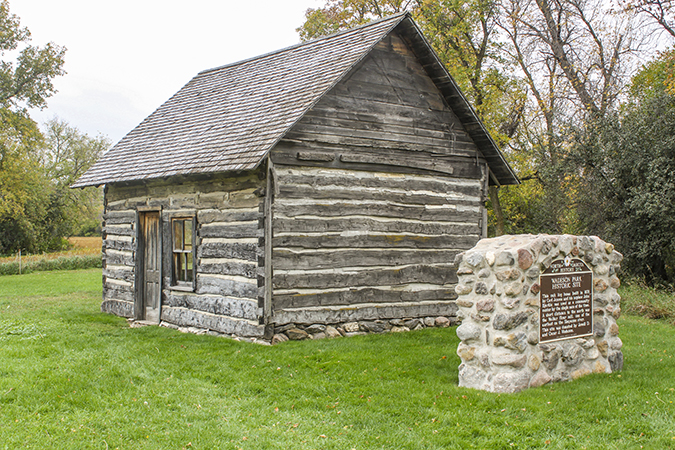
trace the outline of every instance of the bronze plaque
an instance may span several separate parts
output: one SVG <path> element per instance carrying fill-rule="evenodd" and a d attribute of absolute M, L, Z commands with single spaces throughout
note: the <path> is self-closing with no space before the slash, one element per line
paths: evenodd
<path fill-rule="evenodd" d="M 593 279 L 592 272 L 582 260 L 569 257 L 563 259 L 555 260 L 547 270 L 540 275 L 540 343 L 572 338 L 590 336 L 593 331 L 592 301 Z"/>

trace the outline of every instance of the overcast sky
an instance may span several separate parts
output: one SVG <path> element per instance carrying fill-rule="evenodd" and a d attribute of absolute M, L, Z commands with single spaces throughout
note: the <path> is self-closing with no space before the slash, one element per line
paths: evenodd
<path fill-rule="evenodd" d="M 323 0 L 255 0 L 251 1 L 217 0 L 113 0 L 10 0 L 10 11 L 20 17 L 21 23 L 32 31 L 32 45 L 43 45 L 49 41 L 67 47 L 65 68 L 68 73 L 54 81 L 59 92 L 48 100 L 48 109 L 30 114 L 39 123 L 56 116 L 92 136 L 103 134 L 116 142 L 202 70 L 241 60 L 298 43 L 299 37 L 295 29 L 303 23 L 306 8 L 322 6 Z"/>

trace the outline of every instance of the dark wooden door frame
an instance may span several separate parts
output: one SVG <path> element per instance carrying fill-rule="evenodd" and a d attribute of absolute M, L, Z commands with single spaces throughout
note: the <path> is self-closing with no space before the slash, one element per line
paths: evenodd
<path fill-rule="evenodd" d="M 145 261 L 145 247 L 146 243 L 145 228 L 145 219 L 148 214 L 157 215 L 158 224 L 157 228 L 156 243 L 158 250 L 159 291 L 158 308 L 158 315 L 161 315 L 162 270 L 163 266 L 162 262 L 164 257 L 162 249 L 162 218 L 161 209 L 153 208 L 138 208 L 136 220 L 136 231 L 137 242 L 135 258 L 135 269 L 136 267 L 135 282 L 134 320 L 145 320 L 146 316 Z"/>

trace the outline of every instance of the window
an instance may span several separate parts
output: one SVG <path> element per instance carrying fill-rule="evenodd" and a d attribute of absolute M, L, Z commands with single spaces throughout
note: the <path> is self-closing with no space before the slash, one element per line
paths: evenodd
<path fill-rule="evenodd" d="M 194 278 L 193 233 L 194 221 L 190 218 L 179 218 L 172 220 L 173 242 L 173 277 L 174 285 L 192 286 Z"/>

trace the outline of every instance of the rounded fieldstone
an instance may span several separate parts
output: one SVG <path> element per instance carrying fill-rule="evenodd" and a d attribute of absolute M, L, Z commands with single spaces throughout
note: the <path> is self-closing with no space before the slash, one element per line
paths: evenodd
<path fill-rule="evenodd" d="M 528 361 L 528 368 L 534 372 L 535 372 L 539 369 L 541 362 L 539 358 L 535 355 L 531 355 Z"/>
<path fill-rule="evenodd" d="M 420 322 L 420 320 L 418 319 L 410 319 L 404 321 L 404 326 L 408 327 L 410 329 L 414 329 Z"/>
<path fill-rule="evenodd" d="M 610 354 L 608 358 L 609 364 L 610 362 L 610 367 L 612 371 L 617 371 L 622 370 L 623 366 L 623 356 L 622 352 L 618 351 Z"/>
<path fill-rule="evenodd" d="M 547 372 L 542 370 L 542 371 L 538 372 L 530 381 L 529 386 L 530 388 L 534 388 L 539 387 L 548 383 L 552 380 L 550 376 Z"/>
<path fill-rule="evenodd" d="M 610 348 L 614 350 L 619 350 L 622 348 L 623 344 L 621 339 L 617 337 L 613 339 L 609 342 L 609 344 Z"/>
<path fill-rule="evenodd" d="M 461 343 L 460 343 L 457 350 L 457 353 L 463 361 L 469 361 L 473 359 L 475 355 L 476 347 L 467 346 Z"/>
<path fill-rule="evenodd" d="M 328 338 L 334 338 L 341 337 L 341 335 L 338 330 L 334 327 L 330 326 L 327 326 L 325 330 L 325 333 Z"/>
<path fill-rule="evenodd" d="M 457 284 L 455 287 L 455 292 L 459 295 L 464 295 L 468 294 L 472 291 L 472 287 L 468 285 L 462 284 Z"/>
<path fill-rule="evenodd" d="M 430 327 L 436 326 L 435 325 L 435 318 L 433 317 L 425 317 L 423 321 L 425 326 Z"/>
<path fill-rule="evenodd" d="M 275 334 L 272 339 L 271 343 L 274 345 L 284 342 L 288 341 L 289 339 L 286 335 L 282 334 Z"/>
<path fill-rule="evenodd" d="M 470 322 L 465 322 L 456 329 L 456 333 L 458 337 L 461 341 L 467 341 L 481 337 L 481 328 Z"/>
<path fill-rule="evenodd" d="M 390 332 L 395 333 L 402 332 L 406 332 L 410 331 L 410 329 L 404 326 L 393 326 L 390 330 Z"/>
<path fill-rule="evenodd" d="M 485 389 L 486 385 L 487 373 L 479 368 L 463 363 L 459 367 L 458 374 L 459 382 L 459 386 L 478 389 Z"/>
<path fill-rule="evenodd" d="M 464 298 L 460 298 L 455 302 L 457 306 L 461 307 L 468 308 L 472 307 L 474 303 L 466 300 Z"/>
<path fill-rule="evenodd" d="M 527 373 L 517 372 L 515 373 L 504 373 L 496 374 L 493 379 L 493 392 L 504 393 L 511 393 L 518 392 L 528 387 L 529 377 Z"/>
<path fill-rule="evenodd" d="M 450 320 L 446 317 L 441 316 L 436 318 L 434 322 L 434 326 L 439 327 L 445 328 L 450 326 Z"/>
<path fill-rule="evenodd" d="M 491 275 L 491 271 L 488 269 L 483 269 L 479 271 L 478 276 L 480 278 L 487 278 Z"/>
<path fill-rule="evenodd" d="M 473 267 L 478 267 L 484 260 L 484 259 L 483 255 L 477 252 L 473 252 L 466 255 L 465 254 L 464 260 L 467 264 Z"/>
<path fill-rule="evenodd" d="M 497 314 L 494 318 L 492 325 L 495 330 L 509 330 L 514 328 L 526 322 L 528 318 L 527 314 L 522 311 L 512 314 Z"/>
<path fill-rule="evenodd" d="M 315 334 L 324 332 L 326 330 L 326 326 L 322 324 L 313 324 L 306 328 L 305 327 L 305 331 L 311 334 Z"/>
<path fill-rule="evenodd" d="M 609 283 L 612 288 L 617 289 L 620 287 L 620 282 L 619 278 L 614 275 L 609 279 L 610 283 Z"/>
<path fill-rule="evenodd" d="M 594 284 L 595 290 L 595 291 L 599 292 L 603 292 L 608 288 L 608 284 L 602 279 L 597 279 Z"/>
<path fill-rule="evenodd" d="M 386 328 L 386 323 L 379 321 L 364 321 L 359 324 L 359 330 L 361 331 L 373 333 L 380 333 L 384 332 Z"/>
<path fill-rule="evenodd" d="M 490 251 L 487 251 L 485 255 L 486 262 L 487 262 L 489 266 L 492 266 L 494 264 L 495 260 L 495 256 L 494 252 Z"/>
<path fill-rule="evenodd" d="M 341 327 L 344 329 L 345 333 L 349 333 L 358 332 L 359 330 L 359 326 L 358 322 L 349 322 L 351 323 L 346 323 Z"/>
<path fill-rule="evenodd" d="M 520 294 L 522 292 L 523 288 L 523 284 L 519 282 L 511 282 L 513 283 L 508 283 L 505 287 L 504 293 L 508 296 L 516 296 Z"/>
<path fill-rule="evenodd" d="M 482 282 L 477 282 L 475 288 L 475 293 L 481 295 L 487 295 L 488 293 L 488 287 L 486 283 Z"/>
<path fill-rule="evenodd" d="M 527 361 L 527 355 L 516 355 L 509 353 L 502 353 L 500 354 L 493 355 L 492 359 L 492 363 L 496 365 L 507 365 L 516 368 L 520 368 L 524 367 Z"/>
<path fill-rule="evenodd" d="M 288 330 L 287 329 L 286 334 L 290 340 L 303 340 L 307 339 L 311 336 L 306 332 L 297 328 L 292 328 Z"/>
<path fill-rule="evenodd" d="M 609 328 L 609 334 L 612 336 L 617 336 L 619 333 L 619 328 L 617 324 L 616 323 L 612 323 Z"/>
<path fill-rule="evenodd" d="M 495 306 L 495 302 L 493 298 L 489 298 L 487 299 L 481 300 L 476 303 L 476 307 L 477 311 L 489 312 L 493 311 Z"/>
<path fill-rule="evenodd" d="M 519 249 L 517 255 L 518 253 L 518 266 L 523 270 L 530 268 L 533 263 L 534 259 L 532 254 L 529 250 L 525 249 Z"/>
<path fill-rule="evenodd" d="M 605 328 L 602 323 L 598 322 L 593 323 L 593 330 L 594 336 L 598 337 L 602 337 L 604 336 L 606 331 Z"/>
<path fill-rule="evenodd" d="M 498 266 L 511 266 L 515 263 L 515 259 L 511 252 L 509 251 L 501 251 L 496 255 L 495 264 Z"/>
<path fill-rule="evenodd" d="M 564 349 L 562 357 L 565 364 L 569 366 L 577 366 L 581 362 L 585 355 L 584 349 L 580 346 L 573 344 Z"/>

